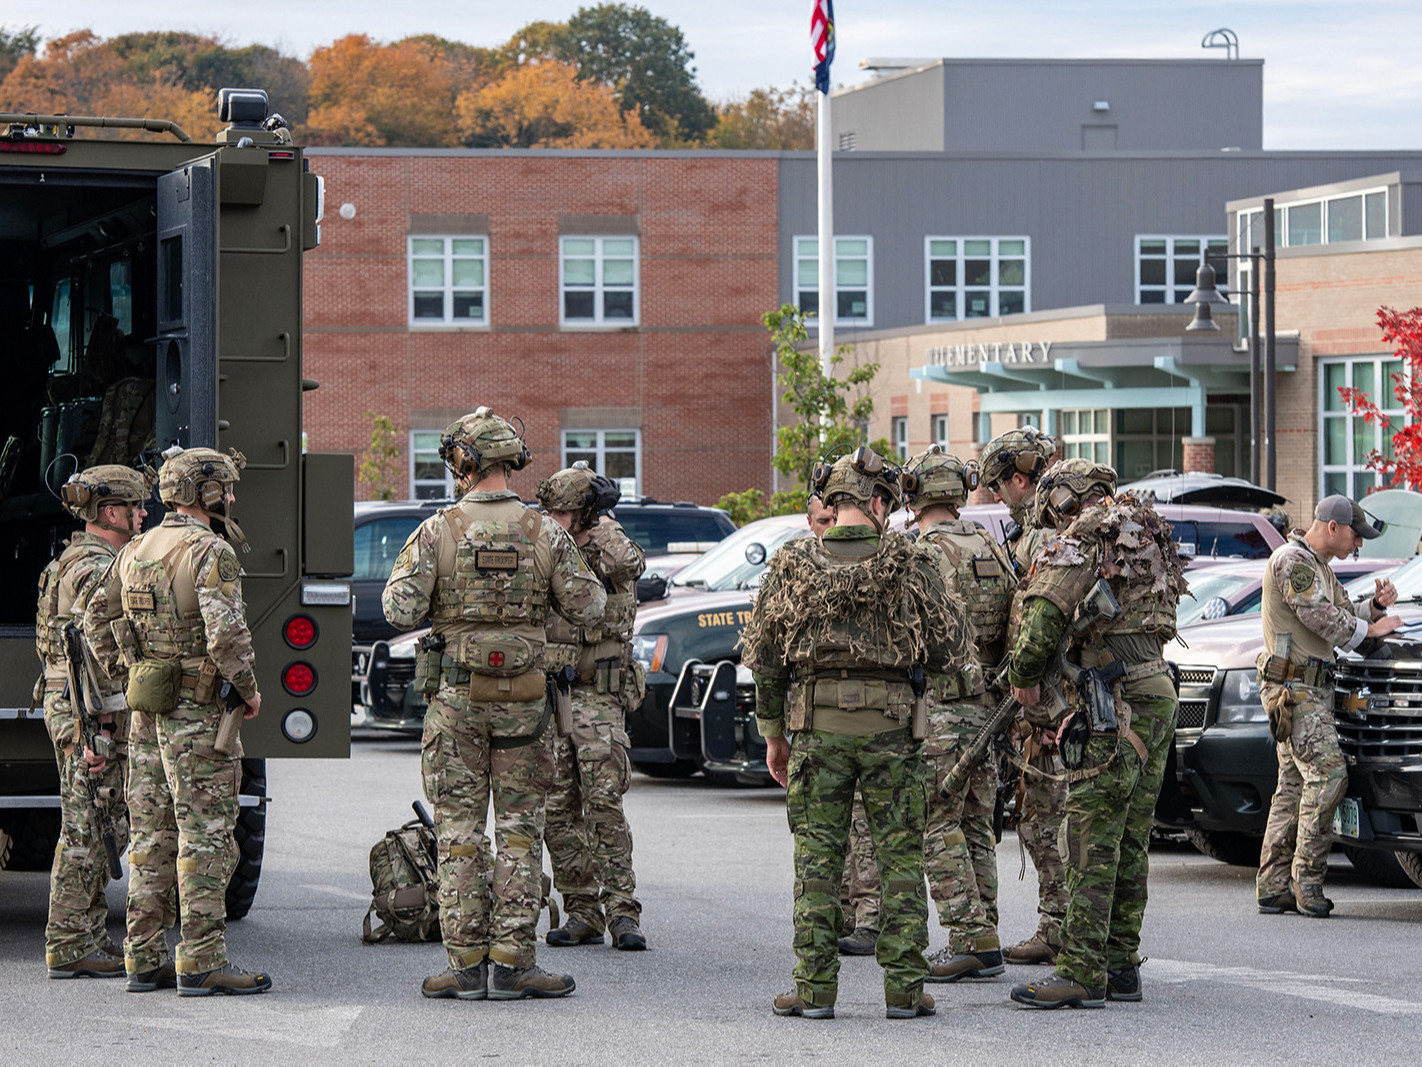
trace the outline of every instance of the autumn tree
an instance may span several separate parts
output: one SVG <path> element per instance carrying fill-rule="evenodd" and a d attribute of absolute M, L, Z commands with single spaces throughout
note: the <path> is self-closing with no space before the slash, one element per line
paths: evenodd
<path fill-rule="evenodd" d="M 517 68 L 493 84 L 461 96 L 456 106 L 456 121 L 465 143 L 475 147 L 531 148 L 648 148 L 653 146 L 652 136 L 633 112 L 623 113 L 611 91 L 604 86 L 579 81 L 575 69 L 565 64 L 549 61 Z"/>
<path fill-rule="evenodd" d="M 37 26 L 24 26 L 12 31 L 0 26 L 0 82 L 12 70 L 22 57 L 34 55 L 40 42 L 40 38 Z"/>
<path fill-rule="evenodd" d="M 725 149 L 791 150 L 814 148 L 816 115 L 813 87 L 807 85 L 781 89 L 772 87 L 752 90 L 746 97 L 728 101 L 719 107 L 717 125 L 708 138 L 708 146 Z"/>
<path fill-rule="evenodd" d="M 1341 387 L 1337 390 L 1348 409 L 1367 423 L 1381 426 L 1387 436 L 1383 450 L 1374 450 L 1366 457 L 1366 466 L 1384 476 L 1387 486 L 1393 488 L 1422 489 L 1422 306 L 1401 312 L 1385 306 L 1377 314 L 1383 341 L 1394 346 L 1394 355 L 1401 363 L 1401 369 L 1389 375 L 1397 402 L 1386 406 L 1403 409 L 1402 425 L 1397 425 L 1364 390 L 1351 387 Z"/>
<path fill-rule="evenodd" d="M 389 44 L 379 43 L 364 35 L 349 35 L 313 52 L 309 64 L 311 110 L 303 133 L 310 144 L 385 146 L 454 146 L 459 142 L 452 117 L 457 90 L 455 63 L 428 39 L 408 39 Z"/>
<path fill-rule="evenodd" d="M 396 499 L 396 490 L 401 486 L 404 474 L 403 455 L 393 418 L 367 410 L 364 417 L 371 422 L 372 429 L 368 446 L 360 455 L 357 470 L 357 480 L 370 494 L 370 499 L 389 501 Z"/>

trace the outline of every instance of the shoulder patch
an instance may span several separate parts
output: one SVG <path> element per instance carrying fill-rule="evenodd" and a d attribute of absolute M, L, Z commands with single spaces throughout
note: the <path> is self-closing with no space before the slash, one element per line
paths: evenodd
<path fill-rule="evenodd" d="M 396 571 L 407 570 L 410 566 L 412 561 L 413 555 L 411 544 L 407 542 L 396 558 L 393 569 Z"/>
<path fill-rule="evenodd" d="M 1298 562 L 1293 565 L 1290 571 L 1289 578 L 1290 585 L 1295 593 L 1303 593 L 1314 583 L 1315 577 L 1313 569 L 1306 563 Z"/>
<path fill-rule="evenodd" d="M 219 551 L 216 566 L 218 577 L 224 582 L 231 582 L 236 580 L 240 573 L 240 568 L 234 553 L 230 548 L 222 547 Z"/>

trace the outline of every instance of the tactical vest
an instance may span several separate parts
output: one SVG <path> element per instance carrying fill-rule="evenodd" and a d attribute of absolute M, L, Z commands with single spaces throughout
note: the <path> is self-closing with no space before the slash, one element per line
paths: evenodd
<path fill-rule="evenodd" d="M 1265 574 L 1262 587 L 1261 618 L 1265 647 L 1271 655 L 1278 655 L 1277 634 L 1290 633 L 1289 661 L 1297 665 L 1306 664 L 1311 657 L 1331 662 L 1335 656 L 1334 647 L 1328 639 L 1305 626 L 1294 609 L 1285 600 L 1282 584 L 1290 581 L 1288 560 L 1307 563 L 1315 573 L 1314 581 L 1326 583 L 1330 602 L 1353 618 L 1357 618 L 1353 605 L 1330 565 L 1316 556 L 1305 544 L 1303 552 L 1291 551 L 1296 543 L 1292 537 L 1287 546 L 1279 548 L 1270 559 Z M 1276 564 L 1285 564 L 1276 571 Z"/>
<path fill-rule="evenodd" d="M 64 628 L 84 605 L 72 602 L 64 604 L 61 594 L 63 583 L 77 563 L 91 561 L 95 569 L 103 569 L 113 560 L 115 553 L 108 542 L 77 532 L 58 557 L 45 567 L 40 579 L 36 621 L 36 640 L 37 650 L 46 667 L 47 675 L 56 676 L 64 672 L 66 661 L 63 639 Z"/>
<path fill-rule="evenodd" d="M 1012 592 L 1015 581 L 995 542 L 972 521 L 961 519 L 935 524 L 923 531 L 923 540 L 941 548 L 955 572 L 956 590 L 963 600 L 975 629 L 977 650 L 981 664 L 993 665 L 1001 658 Z"/>
<path fill-rule="evenodd" d="M 589 644 L 604 641 L 626 642 L 631 638 L 637 605 L 635 581 L 603 585 L 606 591 L 606 609 L 603 617 L 597 625 L 583 628 L 583 642 Z"/>
<path fill-rule="evenodd" d="M 192 558 L 203 546 L 203 541 L 216 538 L 208 528 L 196 525 L 161 526 L 134 539 L 119 559 L 122 609 L 136 639 L 139 653 L 144 659 L 171 660 L 200 660 L 206 656 L 206 633 L 198 602 Z"/>
<path fill-rule="evenodd" d="M 437 577 L 430 614 L 433 628 L 446 636 L 446 647 L 459 666 L 475 673 L 506 677 L 535 670 L 543 661 L 549 602 L 547 583 L 537 575 L 535 553 L 542 530 L 542 516 L 528 508 L 517 521 L 471 517 L 461 503 L 439 513 L 455 545 L 453 573 Z"/>

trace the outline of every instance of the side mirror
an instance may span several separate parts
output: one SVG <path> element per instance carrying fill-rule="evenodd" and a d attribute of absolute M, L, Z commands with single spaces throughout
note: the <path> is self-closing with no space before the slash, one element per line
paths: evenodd
<path fill-rule="evenodd" d="M 765 562 L 767 557 L 767 552 L 765 546 L 758 542 L 753 542 L 746 547 L 744 555 L 747 562 L 755 566 L 759 566 Z"/>

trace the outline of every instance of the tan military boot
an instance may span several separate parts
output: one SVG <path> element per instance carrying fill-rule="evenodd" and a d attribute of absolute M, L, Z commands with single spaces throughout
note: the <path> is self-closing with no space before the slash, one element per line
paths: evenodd
<path fill-rule="evenodd" d="M 785 1017 L 801 1017 L 811 1019 L 833 1019 L 835 1015 L 834 1004 L 822 1005 L 808 1003 L 795 991 L 775 996 L 773 1003 L 773 1013 Z"/>
<path fill-rule="evenodd" d="M 1103 987 L 1086 987 L 1071 978 L 1054 974 L 1043 981 L 1020 984 L 1013 988 L 1010 995 L 1012 1000 L 1032 1008 L 1053 1009 L 1063 1007 L 1098 1008 L 1105 1007 L 1106 991 Z"/>
<path fill-rule="evenodd" d="M 603 944 L 605 939 L 602 930 L 576 917 L 569 915 L 563 926 L 550 929 L 546 935 L 546 943 L 553 947 L 564 947 L 580 945 Z"/>
<path fill-rule="evenodd" d="M 175 988 L 177 984 L 177 977 L 174 965 L 170 962 L 146 971 L 128 973 L 126 991 L 136 993 Z"/>
<path fill-rule="evenodd" d="M 272 987 L 272 979 L 264 973 L 248 972 L 229 963 L 220 968 L 202 972 L 178 974 L 178 991 L 180 996 L 189 997 L 219 994 L 228 995 L 241 995 L 263 993 Z"/>
<path fill-rule="evenodd" d="M 528 998 L 554 998 L 566 996 L 577 988 L 574 980 L 570 975 L 551 974 L 534 965 L 527 968 L 515 968 L 494 962 L 489 980 L 487 996 L 491 1000 L 507 1000 Z"/>
<path fill-rule="evenodd" d="M 630 916 L 617 916 L 610 921 L 609 928 L 613 945 L 620 951 L 638 951 L 645 950 L 647 946 L 645 937 L 642 933 L 637 918 Z"/>
<path fill-rule="evenodd" d="M 421 985 L 422 995 L 430 999 L 451 998 L 466 1000 L 483 1000 L 487 998 L 488 961 L 482 961 L 474 967 L 457 969 L 450 967 L 440 974 L 426 978 Z"/>
<path fill-rule="evenodd" d="M 1324 896 L 1321 884 L 1301 884 L 1294 882 L 1293 887 L 1293 897 L 1300 914 L 1315 918 L 1328 918 L 1333 910 L 1333 902 Z"/>
<path fill-rule="evenodd" d="M 934 998 L 926 993 L 921 993 L 916 1003 L 909 1005 L 887 1005 L 885 1017 L 889 1019 L 905 1019 L 935 1015 L 936 1011 Z"/>
<path fill-rule="evenodd" d="M 48 968 L 48 977 L 52 979 L 67 979 L 83 977 L 104 978 L 112 978 L 121 977 L 126 973 L 122 957 L 113 955 L 101 949 L 95 949 L 83 958 L 60 965 L 53 965 Z"/>
<path fill-rule="evenodd" d="M 1011 946 L 1004 953 L 1005 962 L 1016 965 L 1055 964 L 1057 957 L 1057 949 L 1052 946 L 1040 930 L 1030 938 Z"/>
<path fill-rule="evenodd" d="M 976 939 L 971 952 L 955 953 L 948 946 L 927 957 L 930 967 L 925 981 L 934 982 L 954 982 L 964 979 L 992 978 L 1003 974 L 1006 969 L 999 939 L 996 934 Z"/>

